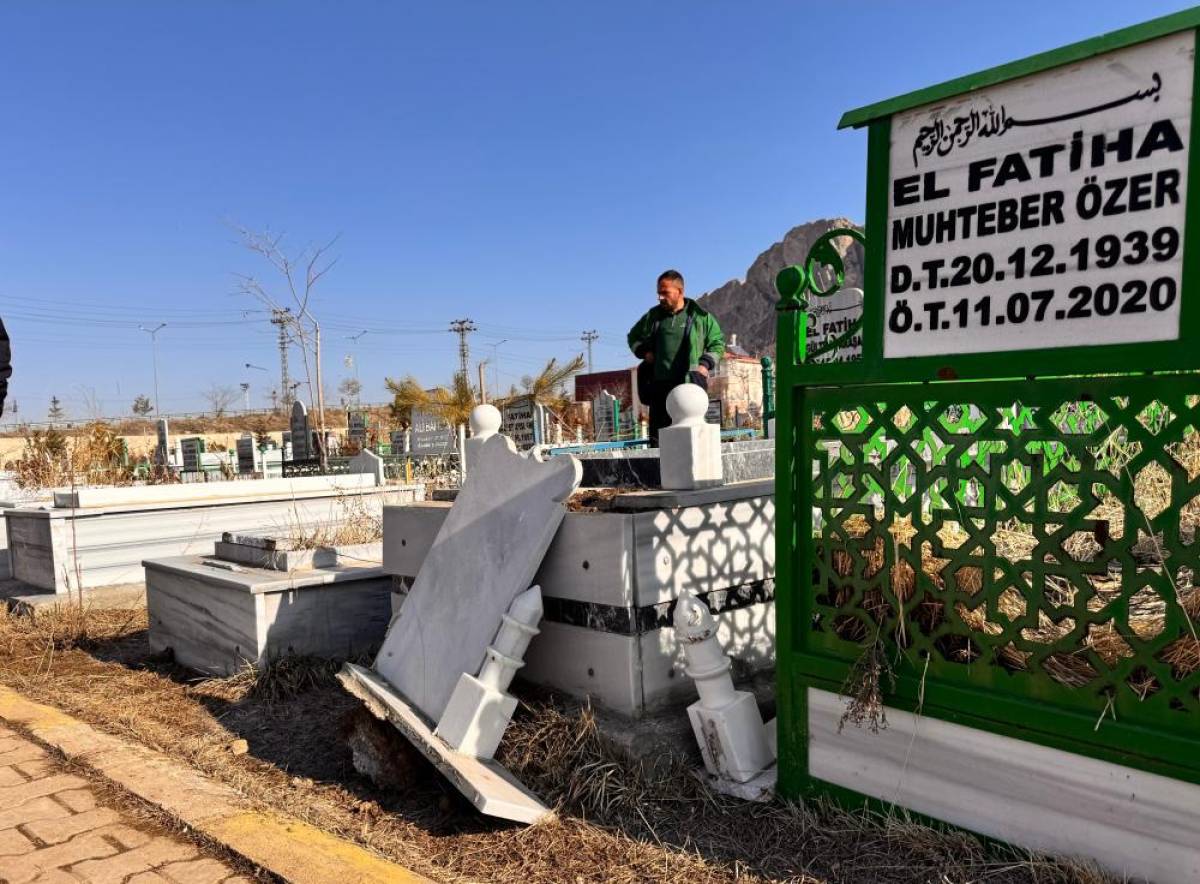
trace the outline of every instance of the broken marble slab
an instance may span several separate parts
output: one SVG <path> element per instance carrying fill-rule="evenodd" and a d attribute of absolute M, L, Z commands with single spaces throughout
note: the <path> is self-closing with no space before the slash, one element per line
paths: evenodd
<path fill-rule="evenodd" d="M 294 572 L 308 569 L 331 568 L 340 564 L 377 563 L 382 561 L 382 543 L 348 544 L 336 546 L 300 547 L 289 539 L 266 535 L 225 532 L 214 546 L 214 557 L 220 561 L 283 572 Z"/>
<path fill-rule="evenodd" d="M 554 813 L 494 759 L 481 759 L 453 751 L 441 737 L 436 736 L 423 717 L 400 697 L 376 673 L 351 663 L 346 663 L 336 677 L 348 691 L 359 698 L 376 717 L 391 723 L 483 814 L 513 821 L 532 824 L 552 817 Z"/>
<path fill-rule="evenodd" d="M 373 668 L 432 723 L 440 720 L 461 674 L 478 672 L 488 647 L 512 601 L 530 585 L 566 513 L 565 501 L 581 481 L 581 467 L 575 458 L 563 455 L 544 462 L 518 454 L 511 439 L 481 427 L 472 441 L 471 475 L 458 495 L 423 562 L 400 613 L 389 630 Z"/>

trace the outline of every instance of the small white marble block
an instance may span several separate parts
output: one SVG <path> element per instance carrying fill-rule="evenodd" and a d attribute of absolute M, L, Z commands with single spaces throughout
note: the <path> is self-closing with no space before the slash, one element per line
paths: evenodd
<path fill-rule="evenodd" d="M 731 665 L 716 636 L 717 625 L 706 605 L 686 591 L 678 597 L 673 618 L 676 635 L 684 649 L 687 664 L 686 671 L 696 684 L 699 700 L 688 707 L 688 714 L 707 769 L 713 776 L 741 783 L 751 780 L 774 762 L 775 758 L 753 693 L 735 690 L 730 673 Z"/>
<path fill-rule="evenodd" d="M 441 738 L 454 750 L 476 758 L 489 759 L 493 757 L 517 705 L 517 698 L 483 684 L 476 677 L 463 673 L 435 731 L 435 735 Z"/>
<path fill-rule="evenodd" d="M 689 706 L 687 711 L 707 769 L 716 776 L 740 783 L 753 779 L 774 763 L 775 759 L 769 748 L 755 697 L 750 692 L 736 691 L 733 699 L 722 708 L 708 708 L 700 700 Z"/>
<path fill-rule="evenodd" d="M 720 445 L 720 427 L 706 422 L 704 418 L 708 405 L 708 399 L 703 389 L 696 384 L 686 383 L 673 389 L 667 399 L 667 409 L 674 423 L 659 432 L 661 484 L 664 489 L 688 490 L 723 484 L 723 469 Z"/>

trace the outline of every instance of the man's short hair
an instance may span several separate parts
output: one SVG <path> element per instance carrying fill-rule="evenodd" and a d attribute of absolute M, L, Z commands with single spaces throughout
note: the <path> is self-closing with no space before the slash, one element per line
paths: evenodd
<path fill-rule="evenodd" d="M 668 269 L 659 275 L 657 279 L 657 284 L 666 281 L 677 283 L 680 289 L 684 289 L 684 278 L 681 273 L 673 269 Z"/>

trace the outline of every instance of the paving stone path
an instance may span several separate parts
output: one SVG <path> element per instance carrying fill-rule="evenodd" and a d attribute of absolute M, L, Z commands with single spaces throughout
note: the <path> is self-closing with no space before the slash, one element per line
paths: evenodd
<path fill-rule="evenodd" d="M 193 844 L 140 823 L 135 824 L 112 807 L 102 805 L 87 780 L 67 772 L 35 743 L 0 725 L 0 884 L 160 884 L 250 884 L 250 879 L 238 875 L 224 863 L 207 856 Z"/>

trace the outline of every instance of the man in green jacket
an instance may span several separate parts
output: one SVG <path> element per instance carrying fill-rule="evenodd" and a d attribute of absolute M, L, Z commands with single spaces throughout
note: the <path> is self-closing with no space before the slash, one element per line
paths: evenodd
<path fill-rule="evenodd" d="M 658 305 L 642 316 L 629 332 L 628 343 L 634 355 L 643 361 L 638 370 L 638 397 L 650 408 L 649 433 L 652 445 L 657 445 L 659 430 L 670 425 L 671 420 L 666 410 L 666 398 L 674 387 L 687 382 L 696 383 L 707 391 L 708 377 L 715 369 L 725 350 L 723 335 L 715 317 L 684 296 L 684 279 L 677 270 L 667 270 L 658 277 L 657 286 Z"/>

